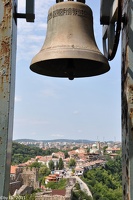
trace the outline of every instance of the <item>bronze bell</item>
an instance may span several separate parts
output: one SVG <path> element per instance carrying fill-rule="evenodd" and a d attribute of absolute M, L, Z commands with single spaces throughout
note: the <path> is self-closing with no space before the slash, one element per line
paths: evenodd
<path fill-rule="evenodd" d="M 39 53 L 33 58 L 30 67 L 31 70 L 37 73 L 44 75 L 55 77 L 59 77 L 68 78 L 71 80 L 75 78 L 83 77 L 87 77 L 99 75 L 109 71 L 110 68 L 107 60 L 102 54 L 99 50 L 96 44 L 93 31 L 93 21 L 92 12 L 89 6 L 85 5 L 83 0 L 77 2 L 71 1 L 62 2 L 62 0 L 57 0 L 58 3 L 54 5 L 49 9 L 47 21 L 48 21 L 46 38 L 43 46 Z"/>

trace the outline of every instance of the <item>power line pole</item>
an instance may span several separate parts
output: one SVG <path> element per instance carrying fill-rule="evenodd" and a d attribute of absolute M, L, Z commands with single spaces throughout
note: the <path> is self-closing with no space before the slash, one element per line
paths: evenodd
<path fill-rule="evenodd" d="M 10 172 L 11 156 L 12 137 L 13 129 L 14 107 L 15 82 L 15 78 L 16 58 L 16 48 L 17 28 L 16 23 L 13 16 L 14 10 L 17 4 L 17 0 L 0 0 L 0 196 L 4 198 L 4 197 L 8 197 L 9 193 Z"/>
<path fill-rule="evenodd" d="M 133 16 L 133 0 L 123 0 L 123 15 L 127 16 L 127 24 L 123 25 L 122 34 L 122 86 L 122 171 L 123 171 L 122 175 L 123 181 L 122 179 L 123 187 L 123 199 L 126 200 L 133 200 L 133 20 L 132 22 Z"/>

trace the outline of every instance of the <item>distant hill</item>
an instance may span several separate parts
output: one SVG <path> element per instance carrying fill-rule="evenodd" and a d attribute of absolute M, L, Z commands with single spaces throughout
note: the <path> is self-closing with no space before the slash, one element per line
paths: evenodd
<path fill-rule="evenodd" d="M 17 139 L 12 141 L 16 142 L 38 142 L 40 140 L 28 139 Z"/>
<path fill-rule="evenodd" d="M 64 139 L 49 140 L 40 140 L 26 139 L 16 139 L 18 140 L 14 140 L 14 142 L 45 142 L 43 143 L 52 142 L 62 142 L 77 143 L 92 143 L 97 141 L 86 140 L 78 139 L 78 140 Z"/>

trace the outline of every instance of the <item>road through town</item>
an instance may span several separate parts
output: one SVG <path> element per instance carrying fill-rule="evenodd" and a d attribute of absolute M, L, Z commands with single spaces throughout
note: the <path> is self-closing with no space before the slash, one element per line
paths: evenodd
<path fill-rule="evenodd" d="M 92 198 L 92 193 L 91 192 L 86 184 L 87 183 L 85 183 L 77 176 L 73 176 L 73 178 L 75 178 L 79 184 L 82 191 L 86 192 L 88 196 L 91 196 Z"/>

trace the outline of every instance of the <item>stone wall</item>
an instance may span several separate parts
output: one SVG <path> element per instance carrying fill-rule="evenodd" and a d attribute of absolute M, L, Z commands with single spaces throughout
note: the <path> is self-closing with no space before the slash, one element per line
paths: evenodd
<path fill-rule="evenodd" d="M 52 196 L 47 195 L 43 195 L 41 196 L 36 197 L 38 196 L 36 196 L 35 200 L 71 200 L 71 197 L 67 198 L 69 197 L 56 195 Z"/>
<path fill-rule="evenodd" d="M 12 196 L 17 188 L 18 189 L 23 185 L 30 186 L 28 187 L 33 187 L 34 189 L 39 188 L 38 173 L 38 169 L 34 168 L 30 168 L 29 166 L 29 168 L 25 167 L 26 168 L 18 168 L 16 171 L 15 177 L 14 178 L 14 182 L 13 179 L 11 179 L 9 191 Z"/>
<path fill-rule="evenodd" d="M 15 182 L 11 182 L 9 186 L 9 191 L 12 196 L 16 190 L 17 189 L 18 189 L 22 186 L 22 182 L 21 181 L 17 181 Z"/>
<path fill-rule="evenodd" d="M 33 190 L 33 187 L 25 186 L 27 185 L 22 185 L 22 187 L 17 191 L 17 195 L 22 195 L 31 194 Z"/>
<path fill-rule="evenodd" d="M 52 192 L 48 191 L 46 191 L 46 195 L 44 191 L 43 194 L 36 194 L 36 196 L 35 200 L 71 200 L 72 198 L 72 193 L 73 185 L 72 187 L 66 188 L 66 192 L 65 196 L 57 195 L 52 195 Z"/>
<path fill-rule="evenodd" d="M 22 173 L 23 169 L 22 167 L 18 167 L 20 168 L 16 168 L 15 173 L 15 174 L 11 176 L 10 174 L 10 182 L 20 181 L 20 176 L 18 176 Z"/>
<path fill-rule="evenodd" d="M 38 178 L 39 174 L 38 176 L 38 169 L 34 168 L 27 167 L 29 168 L 23 168 L 23 173 L 22 171 L 21 175 L 23 182 L 23 184 L 34 188 L 34 189 L 39 188 L 39 183 Z"/>

